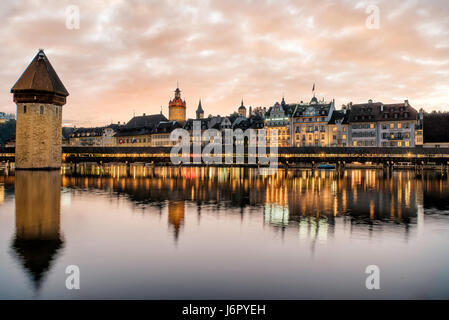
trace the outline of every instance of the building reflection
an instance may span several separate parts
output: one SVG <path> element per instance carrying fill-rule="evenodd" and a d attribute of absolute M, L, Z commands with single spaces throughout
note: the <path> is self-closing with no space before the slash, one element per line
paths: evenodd
<path fill-rule="evenodd" d="M 360 225 L 369 225 L 379 221 L 405 225 L 414 222 L 417 215 L 417 202 L 422 200 L 422 180 L 416 178 L 414 172 L 398 171 L 391 175 L 379 170 L 348 170 L 341 172 L 322 170 L 277 170 L 273 173 L 263 170 L 243 168 L 191 167 L 148 167 L 142 164 L 134 164 L 125 169 L 109 165 L 107 170 L 97 169 L 88 172 L 102 172 L 100 180 L 97 176 L 69 175 L 63 177 L 63 186 L 82 186 L 88 189 L 92 188 L 107 189 L 118 195 L 126 195 L 137 205 L 164 205 L 168 199 L 169 224 L 174 227 L 176 238 L 184 222 L 185 202 L 194 202 L 198 208 L 207 204 L 211 210 L 219 210 L 223 208 L 240 208 L 242 213 L 245 207 L 260 207 L 265 223 L 282 228 L 291 227 L 298 228 L 300 236 L 306 234 L 319 240 L 324 240 L 334 232 L 335 219 L 342 217 L 351 224 Z M 437 189 L 436 183 L 425 188 Z M 443 190 L 448 190 L 447 186 L 439 187 Z"/>
<path fill-rule="evenodd" d="M 11 246 L 21 263 L 30 275 L 37 290 L 40 287 L 45 274 L 50 270 L 52 263 L 57 256 L 64 244 L 60 231 L 60 202 L 61 194 L 60 190 L 61 180 L 61 175 L 59 171 L 16 171 L 15 176 L 16 231 L 15 236 Z"/>
<path fill-rule="evenodd" d="M 170 225 L 173 229 L 175 240 L 178 240 L 180 231 L 182 227 L 184 222 L 185 210 L 185 202 L 183 201 L 169 201 L 168 204 L 168 219 L 169 227 Z"/>
<path fill-rule="evenodd" d="M 438 172 L 425 172 L 422 178 L 423 190 L 423 197 L 424 207 L 428 212 L 432 212 L 434 209 L 446 211 L 449 211 L 449 180 L 447 176 L 443 176 Z"/>

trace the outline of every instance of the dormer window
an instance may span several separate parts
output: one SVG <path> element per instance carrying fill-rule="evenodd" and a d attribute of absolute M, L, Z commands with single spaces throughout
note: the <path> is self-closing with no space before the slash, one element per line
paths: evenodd
<path fill-rule="evenodd" d="M 404 118 L 408 118 L 408 113 L 406 113 L 408 112 L 404 113 Z"/>

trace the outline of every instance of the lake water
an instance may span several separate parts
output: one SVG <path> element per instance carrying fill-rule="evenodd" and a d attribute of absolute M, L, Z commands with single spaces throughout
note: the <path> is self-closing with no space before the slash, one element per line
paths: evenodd
<path fill-rule="evenodd" d="M 19 171 L 14 174 L 0 176 L 0 299 L 318 299 L 449 298 L 449 180 L 436 172 L 425 172 L 420 177 L 409 171 L 397 171 L 391 174 L 376 170 L 346 170 L 343 174 L 332 171 L 283 170 L 273 171 L 243 168 L 158 168 L 111 166 L 107 168 L 85 169 L 75 175 L 68 173 Z M 367 290 L 365 269 L 370 264 L 380 268 L 380 290 Z M 77 265 L 80 271 L 80 290 L 67 290 L 66 285 L 66 267 Z"/>

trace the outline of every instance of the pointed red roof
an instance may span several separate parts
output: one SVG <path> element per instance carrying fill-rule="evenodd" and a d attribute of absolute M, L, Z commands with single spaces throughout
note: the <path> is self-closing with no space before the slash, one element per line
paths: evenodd
<path fill-rule="evenodd" d="M 41 92 L 58 94 L 66 98 L 69 94 L 67 90 L 59 78 L 48 59 L 43 50 L 41 48 L 38 53 L 24 72 L 11 89 L 11 93 L 18 93 L 34 91 Z"/>

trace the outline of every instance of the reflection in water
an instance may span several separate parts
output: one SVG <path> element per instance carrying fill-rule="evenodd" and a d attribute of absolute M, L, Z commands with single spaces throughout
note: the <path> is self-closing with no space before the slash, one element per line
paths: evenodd
<path fill-rule="evenodd" d="M 12 247 L 21 262 L 32 278 L 36 289 L 40 287 L 42 280 L 49 269 L 58 252 L 63 246 L 63 241 L 60 234 L 60 194 L 61 176 L 59 171 L 16 171 L 15 176 L 16 223 L 16 232 L 15 237 L 12 243 Z"/>
<path fill-rule="evenodd" d="M 177 240 L 178 239 L 180 230 L 182 226 L 184 220 L 185 210 L 185 205 L 184 201 L 169 201 L 168 206 L 168 215 L 169 223 L 174 229 L 175 239 Z"/>
<path fill-rule="evenodd" d="M 217 206 L 242 208 L 246 206 L 254 206 L 263 208 L 265 221 L 274 225 L 285 226 L 292 221 L 301 222 L 301 217 L 325 218 L 331 220 L 337 216 L 349 216 L 358 222 L 368 222 L 378 220 L 402 223 L 409 223 L 411 218 L 416 217 L 417 189 L 422 190 L 422 181 L 414 178 L 414 172 L 400 172 L 391 176 L 375 170 L 352 170 L 340 175 L 333 171 L 281 170 L 272 175 L 260 173 L 256 169 L 236 168 L 151 168 L 132 166 L 126 176 L 118 175 L 97 177 L 87 176 L 63 176 L 63 186 L 106 189 L 129 196 L 132 201 L 141 205 L 149 204 L 153 205 L 162 203 L 167 200 L 176 203 L 180 201 L 191 201 L 199 204 L 213 204 Z"/>
<path fill-rule="evenodd" d="M 384 172 L 380 170 L 347 170 L 343 172 L 316 170 L 278 170 L 271 174 L 266 170 L 243 168 L 185 168 L 153 167 L 140 164 L 100 167 L 91 164 L 74 168 L 74 173 L 64 169 L 62 177 L 54 172 L 17 172 L 16 176 L 0 177 L 0 235 L 7 235 L 6 241 L 0 241 L 0 254 L 13 248 L 14 254 L 0 260 L 0 269 L 5 271 L 6 286 L 0 287 L 0 297 L 25 297 L 33 292 L 28 288 L 17 289 L 24 280 L 14 276 L 15 270 L 10 260 L 18 257 L 38 288 L 46 277 L 45 290 L 39 290 L 40 298 L 137 298 L 149 299 L 174 298 L 199 299 L 260 298 L 264 299 L 321 298 L 372 298 L 372 292 L 365 289 L 363 278 L 366 265 L 376 264 L 383 270 L 384 288 L 375 294 L 380 298 L 425 298 L 433 291 L 432 297 L 447 298 L 449 294 L 448 277 L 449 259 L 445 253 L 449 231 L 448 178 L 429 171 L 420 175 L 405 171 Z M 82 266 L 84 274 L 90 276 L 83 289 L 76 292 L 65 290 L 63 275 L 59 268 L 74 263 Z M 59 255 L 63 242 L 60 232 L 60 211 L 64 218 L 66 243 L 63 255 Z M 16 204 L 16 231 L 11 244 L 14 220 L 14 200 Z M 53 263 L 58 255 L 58 266 Z"/>
<path fill-rule="evenodd" d="M 410 223 L 415 223 L 417 215 L 417 203 L 421 200 L 424 180 L 416 177 L 414 172 L 400 171 L 392 175 L 378 170 L 347 170 L 343 174 L 333 171 L 287 170 L 278 170 L 271 174 L 267 171 L 247 168 L 209 168 L 203 167 L 181 168 L 159 167 L 155 168 L 135 164 L 129 167 L 109 165 L 103 169 L 94 168 L 89 170 L 89 175 L 71 175 L 68 171 L 63 177 L 62 183 L 64 187 L 108 190 L 119 196 L 124 194 L 137 206 L 156 206 L 161 209 L 168 206 L 168 219 L 177 240 L 184 220 L 186 202 L 196 203 L 199 215 L 202 206 L 210 206 L 217 211 L 223 208 L 238 208 L 242 211 L 244 207 L 258 208 L 263 213 L 265 223 L 282 228 L 298 226 L 300 237 L 306 236 L 313 239 L 324 240 L 334 231 L 335 217 L 343 217 L 349 221 L 351 225 L 376 225 L 382 222 L 393 223 L 403 225 L 406 232 Z M 435 188 L 435 179 L 426 177 L 426 188 Z M 446 185 L 441 190 L 448 190 Z"/>

